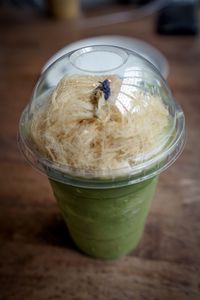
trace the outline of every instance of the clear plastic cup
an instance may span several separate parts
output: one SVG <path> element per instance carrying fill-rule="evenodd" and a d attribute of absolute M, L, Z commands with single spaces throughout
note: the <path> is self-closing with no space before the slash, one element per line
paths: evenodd
<path fill-rule="evenodd" d="M 129 50 L 117 47 L 104 45 L 85 47 L 69 53 L 60 58 L 55 62 L 42 74 L 37 83 L 31 100 L 23 112 L 20 120 L 19 133 L 19 145 L 27 160 L 35 167 L 47 175 L 61 211 L 73 240 L 82 251 L 94 257 L 105 259 L 113 259 L 128 253 L 137 246 L 142 235 L 147 215 L 155 190 L 159 174 L 171 165 L 181 153 L 185 140 L 185 123 L 183 111 L 174 99 L 165 81 L 155 67 L 141 56 Z M 116 96 L 116 104 L 121 111 L 122 115 L 130 112 L 137 115 L 140 111 L 140 104 L 134 105 L 133 100 L 128 91 L 140 91 L 143 96 L 143 105 L 149 106 L 149 97 L 157 96 L 169 112 L 169 124 L 162 133 L 156 146 L 147 153 L 139 153 L 130 159 L 135 163 L 128 163 L 119 168 L 95 169 L 81 168 L 53 161 L 39 151 L 30 133 L 30 125 L 33 117 L 48 100 L 48 95 L 55 89 L 56 85 L 52 86 L 52 82 L 59 83 L 63 76 L 80 75 L 100 75 L 107 76 L 115 74 L 123 81 L 119 92 Z"/>

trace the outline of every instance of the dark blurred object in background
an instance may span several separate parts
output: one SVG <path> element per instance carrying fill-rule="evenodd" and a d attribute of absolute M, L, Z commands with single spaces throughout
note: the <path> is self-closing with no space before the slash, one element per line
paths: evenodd
<path fill-rule="evenodd" d="M 157 32 L 161 34 L 178 35 L 196 35 L 198 32 L 198 14 L 197 16 L 198 8 L 198 0 L 173 0 L 173 1 L 160 11 L 159 14 L 157 22 Z"/>
<path fill-rule="evenodd" d="M 39 13 L 44 13 L 46 5 L 45 0 L 0 0 L 0 5 L 4 7 L 14 7 L 17 9 L 28 11 L 35 11 Z"/>
<path fill-rule="evenodd" d="M 80 14 L 80 1 L 78 0 L 47 0 L 47 7 L 49 14 L 59 19 L 65 19 L 70 20 L 78 18 Z"/>

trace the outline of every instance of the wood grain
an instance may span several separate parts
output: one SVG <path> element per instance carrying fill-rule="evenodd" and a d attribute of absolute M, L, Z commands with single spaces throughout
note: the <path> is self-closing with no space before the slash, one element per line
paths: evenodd
<path fill-rule="evenodd" d="M 0 162 L 1 166 L 0 181 L 0 300 L 51 299 L 88 300 L 92 299 L 123 300 L 173 300 L 200 299 L 200 184 L 200 98 L 200 37 L 163 37 L 155 34 L 153 19 L 149 18 L 139 21 L 99 28 L 79 28 L 63 21 L 56 22 L 40 17 L 23 17 L 14 12 L 10 13 L 0 12 L 0 91 L 1 95 L 0 122 Z M 61 217 L 46 178 L 31 168 L 18 151 L 17 142 L 18 123 L 20 114 L 30 97 L 32 89 L 42 66 L 53 53 L 68 43 L 79 39 L 102 34 L 118 34 L 143 39 L 160 49 L 166 56 L 170 64 L 169 82 L 176 97 L 185 111 L 188 132 L 185 150 L 180 158 L 170 169 L 160 176 L 158 188 L 147 222 L 145 232 L 139 247 L 129 255 L 116 261 L 106 262 L 90 258 L 79 252 L 69 237 L 66 227 Z"/>

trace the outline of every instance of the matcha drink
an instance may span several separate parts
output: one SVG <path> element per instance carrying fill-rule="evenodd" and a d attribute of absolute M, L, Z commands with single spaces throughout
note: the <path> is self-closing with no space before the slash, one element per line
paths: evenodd
<path fill-rule="evenodd" d="M 88 254 L 99 258 L 110 259 L 116 258 L 131 251 L 136 246 L 140 239 L 143 232 L 144 224 L 148 211 L 156 186 L 157 178 L 153 178 L 137 184 L 124 187 L 107 189 L 84 189 L 66 185 L 55 181 L 50 181 L 64 218 L 67 224 L 71 235 L 78 247 Z"/>
<path fill-rule="evenodd" d="M 80 249 L 91 256 L 106 259 L 113 259 L 126 254 L 136 247 L 142 235 L 147 214 L 154 194 L 159 173 L 172 164 L 181 152 L 184 144 L 185 134 L 184 116 L 182 110 L 174 100 L 164 80 L 155 68 L 147 61 L 137 54 L 128 50 L 111 46 L 94 46 L 80 49 L 72 52 L 59 59 L 42 74 L 34 91 L 32 101 L 24 111 L 20 121 L 20 147 L 29 161 L 48 176 L 57 201 L 72 238 Z"/>

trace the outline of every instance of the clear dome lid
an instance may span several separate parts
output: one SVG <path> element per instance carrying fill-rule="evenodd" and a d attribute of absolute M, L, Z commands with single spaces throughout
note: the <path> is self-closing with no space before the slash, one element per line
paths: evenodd
<path fill-rule="evenodd" d="M 165 81 L 155 67 L 141 56 L 129 50 L 113 46 L 103 46 L 85 47 L 66 54 L 53 63 L 40 77 L 33 92 L 32 98 L 22 114 L 20 124 L 19 144 L 29 162 L 55 180 L 74 185 L 88 187 L 107 187 L 112 181 L 112 186 L 121 186 L 142 181 L 157 175 L 174 162 L 182 151 L 185 139 L 185 125 L 183 112 L 174 99 Z"/>

